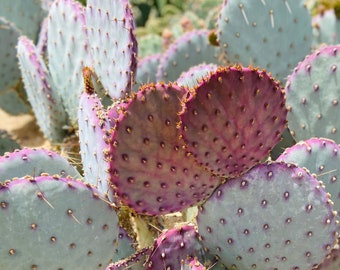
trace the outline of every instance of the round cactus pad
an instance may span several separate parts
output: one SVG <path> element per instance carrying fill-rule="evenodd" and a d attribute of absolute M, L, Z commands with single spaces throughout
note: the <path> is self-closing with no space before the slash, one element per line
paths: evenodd
<path fill-rule="evenodd" d="M 212 252 L 214 252 L 229 269 L 259 269 L 263 270 L 282 269 L 292 269 L 309 270 L 316 267 L 331 251 L 337 239 L 337 226 L 335 216 L 329 196 L 317 180 L 303 169 L 295 166 L 282 163 L 259 164 L 243 176 L 228 181 L 217 189 L 212 196 L 201 208 L 198 215 L 198 231 L 202 236 L 204 245 Z"/>
<path fill-rule="evenodd" d="M 249 1 L 237 0 L 232 1 L 224 0 L 221 9 L 218 20 L 218 40 L 220 45 L 228 57 L 228 59 L 234 63 L 239 63 L 245 65 L 253 64 L 267 70 L 272 73 L 274 77 L 280 80 L 285 80 L 287 76 L 291 71 L 304 56 L 310 52 L 312 37 L 311 17 L 307 9 L 302 1 L 290 0 L 282 0 L 278 1 L 264 0 Z"/>
<path fill-rule="evenodd" d="M 6 153 L 2 156 L 0 156 L 0 181 L 11 180 L 12 178 L 16 178 L 23 177 L 27 175 L 38 176 L 44 173 L 52 175 L 56 174 L 65 177 L 70 176 L 73 178 L 80 179 L 82 178 L 78 171 L 67 160 L 67 159 L 52 151 L 43 149 L 36 149 L 24 148 L 26 149 L 16 150 L 10 153 Z"/>
<path fill-rule="evenodd" d="M 0 229 L 1 235 L 0 258 L 0 268 L 17 270 L 26 269 L 61 269 L 65 270 L 78 269 L 105 269 L 114 255 L 114 251 L 119 243 L 119 235 L 118 218 L 112 206 L 98 196 L 96 190 L 78 181 L 68 178 L 60 178 L 48 176 L 40 176 L 36 178 L 24 179 L 24 178 L 9 182 L 0 188 Z"/>
<path fill-rule="evenodd" d="M 264 158 L 279 141 L 286 124 L 286 117 L 285 98 L 278 84 L 265 72 L 253 68 L 235 67 L 230 67 L 219 69 L 201 82 L 196 88 L 194 92 L 185 102 L 184 108 L 180 115 L 182 135 L 190 150 L 201 165 L 205 166 L 214 174 L 226 177 L 235 177 L 243 173 Z"/>
<path fill-rule="evenodd" d="M 187 91 L 175 85 L 158 84 L 154 85 L 147 85 L 131 98 L 119 115 L 111 140 L 111 155 L 112 159 L 110 167 L 111 175 L 111 181 L 119 197 L 129 206 L 134 208 L 137 212 L 151 214 L 163 214 L 178 211 L 193 205 L 201 201 L 211 194 L 213 189 L 220 183 L 220 179 L 212 177 L 209 173 L 197 165 L 194 159 L 184 148 L 183 141 L 179 139 L 180 135 L 177 125 L 179 121 L 178 113 L 181 109 L 181 98 Z"/>
<path fill-rule="evenodd" d="M 340 215 L 340 173 L 339 169 L 340 165 L 340 146 L 331 140 L 324 138 L 312 138 L 305 141 L 301 141 L 291 147 L 286 149 L 278 158 L 277 161 L 282 161 L 288 163 L 293 163 L 300 167 L 303 167 L 309 170 L 309 172 L 315 174 L 318 180 L 321 180 L 325 186 L 326 191 L 331 194 L 331 198 L 334 203 L 333 207 L 338 213 L 338 219 Z"/>
<path fill-rule="evenodd" d="M 167 269 L 181 269 L 181 265 L 188 257 L 193 259 L 195 256 L 199 256 L 200 260 L 204 258 L 204 253 L 202 244 L 200 243 L 197 231 L 195 227 L 190 225 L 186 225 L 179 228 L 174 228 L 167 231 L 161 234 L 155 242 L 153 248 L 147 261 L 146 262 L 146 269 L 154 269 L 156 270 L 164 268 Z"/>
<path fill-rule="evenodd" d="M 338 67 L 340 59 L 340 46 L 327 46 L 309 55 L 295 68 L 293 73 L 289 77 L 285 87 L 287 98 L 288 118 L 288 126 L 296 140 L 305 140 L 314 137 L 323 137 L 332 139 L 339 143 L 340 141 L 340 118 L 338 117 L 340 113 L 340 105 L 338 104 L 340 99 L 339 83 L 340 79 L 340 72 Z"/>

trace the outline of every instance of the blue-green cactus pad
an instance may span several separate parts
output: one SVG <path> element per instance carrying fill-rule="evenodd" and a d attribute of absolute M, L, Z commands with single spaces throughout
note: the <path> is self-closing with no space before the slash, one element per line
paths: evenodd
<path fill-rule="evenodd" d="M 184 72 L 183 72 L 177 80 L 177 84 L 188 88 L 192 88 L 196 86 L 198 86 L 200 81 L 211 73 L 217 70 L 218 66 L 214 64 L 200 64 L 192 67 L 188 70 Z"/>
<path fill-rule="evenodd" d="M 84 173 L 85 181 L 94 185 L 95 185 L 102 194 L 107 194 L 112 193 L 108 183 L 110 176 L 109 171 L 109 158 L 107 154 L 109 146 L 108 142 L 110 125 L 105 111 L 99 99 L 95 93 L 91 94 L 84 92 L 80 97 L 78 113 L 79 138 L 80 144 L 80 150 Z"/>
<path fill-rule="evenodd" d="M 186 33 L 178 39 L 168 49 L 164 54 L 159 65 L 157 73 L 157 81 L 173 81 L 177 80 L 181 73 L 187 71 L 191 67 L 202 63 L 209 64 L 213 63 L 218 65 L 220 54 L 220 49 L 211 45 L 208 38 L 209 34 L 208 30 L 195 30 Z"/>
<path fill-rule="evenodd" d="M 288 110 L 287 121 L 288 119 L 288 126 L 293 136 L 297 141 L 304 140 L 314 137 L 320 137 L 329 138 L 339 143 L 340 141 L 340 89 L 339 85 L 340 79 L 340 71 L 339 67 L 340 57 L 340 46 L 327 46 L 309 55 L 295 68 L 293 73 L 288 78 L 285 88 L 287 100 L 286 103 Z"/>
<path fill-rule="evenodd" d="M 337 225 L 335 216 L 329 196 L 320 184 L 318 180 L 301 168 L 283 163 L 270 163 L 258 165 L 241 177 L 229 180 L 223 185 L 215 190 L 215 192 L 201 208 L 198 215 L 198 230 L 203 239 L 203 243 L 211 252 L 216 254 L 229 269 L 259 269 L 263 270 L 282 269 L 292 269 L 309 270 L 321 263 L 334 246 L 337 238 Z"/>
<path fill-rule="evenodd" d="M 75 125 L 77 121 L 77 110 L 80 96 L 83 90 L 82 75 L 82 69 L 84 65 L 89 65 L 91 60 L 85 27 L 84 7 L 78 2 L 74 0 L 56 0 L 51 6 L 48 19 L 47 55 L 49 61 L 48 66 L 57 91 L 62 98 L 63 103 L 72 124 Z"/>
<path fill-rule="evenodd" d="M 0 17 L 0 45 L 2 49 L 0 51 L 0 94 L 5 90 L 10 87 L 14 87 L 19 81 L 21 76 L 20 71 L 18 67 L 18 62 L 16 58 L 16 51 L 15 47 L 17 43 L 17 40 L 20 35 L 20 32 L 13 23 L 10 22 L 5 19 Z"/>
<path fill-rule="evenodd" d="M 338 219 L 340 216 L 340 170 L 339 172 L 340 164 L 340 148 L 338 144 L 331 140 L 324 138 L 312 138 L 305 141 L 301 141 L 289 148 L 288 148 L 281 154 L 277 160 L 289 163 L 293 163 L 300 167 L 305 167 L 312 173 L 316 175 L 317 179 L 322 181 L 324 183 L 326 191 L 331 194 L 331 198 L 334 204 L 333 208 L 338 212 Z"/>
<path fill-rule="evenodd" d="M 12 152 L 6 153 L 2 156 L 0 156 L 0 181 L 10 180 L 14 178 L 24 177 L 25 175 L 38 176 L 44 173 L 47 173 L 51 175 L 57 174 L 63 177 L 70 176 L 74 178 L 80 179 L 82 178 L 78 171 L 67 161 L 67 159 L 52 151 L 43 149 L 33 149 L 25 148 Z"/>
<path fill-rule="evenodd" d="M 104 87 L 112 98 L 118 98 L 123 96 L 130 91 L 134 80 L 134 76 L 137 63 L 137 43 L 134 34 L 134 21 L 128 0 L 113 1 L 93 0 L 87 0 L 86 16 L 87 32 L 88 34 L 91 52 L 94 60 L 94 69 Z"/>
<path fill-rule="evenodd" d="M 264 0 L 252 0 L 248 1 L 238 0 L 230 1 L 224 0 L 218 21 L 218 37 L 220 45 L 227 55 L 230 61 L 240 63 L 244 65 L 250 64 L 265 69 L 273 75 L 276 79 L 283 80 L 303 57 L 310 52 L 312 36 L 311 17 L 306 7 L 304 6 L 303 1 L 289 0 L 272 1 Z"/>
<path fill-rule="evenodd" d="M 42 8 L 40 1 L 30 0 L 25 1 L 19 0 L 0 0 L 0 17 L 4 17 L 8 20 L 14 23 L 21 33 L 22 34 L 27 36 L 31 39 L 35 40 L 39 32 L 40 24 L 47 12 Z M 7 48 L 6 47 L 2 47 L 6 52 Z"/>
<path fill-rule="evenodd" d="M 29 106 L 25 102 L 20 96 L 18 91 L 22 85 L 20 85 L 21 76 L 20 71 L 18 67 L 18 61 L 16 57 L 17 52 L 15 47 L 17 43 L 17 40 L 21 33 L 19 29 L 12 23 L 8 21 L 4 18 L 0 16 L 0 47 L 2 48 L 0 51 L 0 107 L 4 110 L 11 114 L 15 114 L 26 113 L 29 111 Z"/>
<path fill-rule="evenodd" d="M 145 84 L 153 83 L 157 81 L 156 73 L 162 57 L 162 54 L 158 53 L 158 54 L 151 55 L 144 58 L 138 62 L 136 76 L 136 80 L 135 78 L 136 83 L 134 89 L 137 92 L 138 88 Z"/>
<path fill-rule="evenodd" d="M 83 183 L 69 178 L 62 178 L 47 176 L 40 176 L 35 178 L 14 180 L 3 185 L 0 190 L 0 229 L 1 235 L 0 258 L 0 268 L 13 270 L 32 269 L 61 269 L 65 270 L 84 269 L 104 269 L 111 261 L 118 239 L 119 233 L 118 218 L 112 206 L 98 196 L 98 191 Z"/>
<path fill-rule="evenodd" d="M 63 107 L 61 98 L 55 91 L 55 87 L 45 64 L 32 41 L 25 36 L 21 36 L 19 39 L 17 48 L 20 67 L 26 91 L 39 125 L 46 138 L 52 141 L 61 141 L 64 137 L 65 132 L 62 127 L 67 124 L 67 116 Z"/>
<path fill-rule="evenodd" d="M 324 12 L 313 17 L 312 21 L 313 29 L 313 46 L 316 48 L 322 44 L 333 45 L 340 43 L 340 20 L 336 16 L 334 9 L 330 9 L 325 11 Z"/>

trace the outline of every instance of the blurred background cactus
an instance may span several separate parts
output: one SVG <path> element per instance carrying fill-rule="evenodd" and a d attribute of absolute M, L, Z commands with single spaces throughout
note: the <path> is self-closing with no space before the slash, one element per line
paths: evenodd
<path fill-rule="evenodd" d="M 146 269 L 240 269 L 272 269 L 285 270 L 338 269 L 339 211 L 339 129 L 338 111 L 340 96 L 338 63 L 339 53 L 339 1 L 298 0 L 246 1 L 232 0 L 89 0 L 85 1 L 65 0 L 1 0 L 0 6 L 0 110 L 7 119 L 13 119 L 10 127 L 4 117 L 0 124 L 0 236 L 0 269 L 9 269 Z M 16 119 L 29 116 L 28 126 L 35 126 L 29 134 L 26 129 L 16 128 Z M 31 139 L 42 138 L 33 148 L 24 137 Z"/>

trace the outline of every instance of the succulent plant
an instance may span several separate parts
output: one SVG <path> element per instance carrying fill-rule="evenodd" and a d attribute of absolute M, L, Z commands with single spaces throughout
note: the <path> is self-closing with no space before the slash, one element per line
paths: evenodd
<path fill-rule="evenodd" d="M 16 51 L 15 47 L 17 42 L 17 38 L 21 35 L 26 35 L 35 40 L 37 38 L 39 31 L 41 22 L 46 14 L 46 13 L 42 8 L 39 1 L 30 0 L 25 2 L 14 0 L 4 0 L 0 2 L 0 44 L 1 48 L 0 63 L 0 108 L 11 114 L 15 115 L 27 113 L 30 111 L 30 107 L 26 97 L 25 92 L 21 83 L 21 75 L 18 66 L 18 61 L 16 57 Z"/>
<path fill-rule="evenodd" d="M 229 1 L 225 0 L 219 15 L 218 24 L 218 40 L 221 46 L 232 62 L 236 62 L 246 65 L 250 64 L 264 68 L 272 73 L 276 79 L 283 80 L 303 57 L 310 52 L 312 36 L 311 18 L 309 13 L 302 1 L 292 1 L 288 0 L 280 1 Z"/>
<path fill-rule="evenodd" d="M 288 116 L 287 117 L 289 123 L 288 125 L 293 136 L 297 141 L 304 140 L 314 137 L 323 137 L 332 139 L 340 143 L 339 132 L 339 120 L 337 111 L 339 107 L 338 104 L 340 97 L 338 83 L 339 70 L 338 72 L 339 45 L 331 45 L 322 48 L 306 56 L 306 58 L 298 64 L 294 71 L 288 78 L 285 88 L 287 99 Z"/>
<path fill-rule="evenodd" d="M 85 7 L 72 0 L 56 0 L 48 7 L 48 17 L 43 23 L 37 43 L 25 36 L 19 37 L 18 58 L 28 97 L 45 136 L 55 143 L 63 141 L 67 133 L 64 126 L 72 126 L 79 137 L 81 173 L 59 154 L 51 150 L 23 148 L 0 156 L 0 219 L 1 229 L 0 268 L 63 269 L 173 269 L 188 270 L 217 269 L 309 270 L 314 268 L 329 269 L 337 266 L 339 231 L 337 175 L 337 100 L 337 46 L 333 45 L 310 54 L 312 43 L 311 18 L 302 1 L 221 1 L 218 25 L 213 32 L 205 29 L 186 32 L 164 51 L 142 59 L 137 57 L 137 42 L 134 19 L 129 1 L 88 0 Z M 157 1 L 160 16 L 178 11 L 182 6 L 169 1 Z M 273 148 L 285 147 L 295 145 L 274 157 Z M 289 129 L 297 140 L 306 139 L 298 144 L 289 135 Z M 292 157 L 305 158 L 305 162 Z"/>

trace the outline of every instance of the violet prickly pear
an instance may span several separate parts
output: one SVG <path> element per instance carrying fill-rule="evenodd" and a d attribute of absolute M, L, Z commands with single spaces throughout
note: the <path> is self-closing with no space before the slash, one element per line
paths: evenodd
<path fill-rule="evenodd" d="M 182 135 L 187 145 L 188 150 L 192 153 L 199 163 L 214 174 L 226 177 L 235 177 L 243 173 L 259 162 L 268 155 L 272 147 L 280 141 L 281 135 L 285 127 L 287 110 L 285 106 L 285 99 L 284 94 L 281 90 L 279 84 L 264 71 L 252 68 L 238 67 L 229 67 L 219 69 L 205 78 L 195 89 L 192 95 L 185 100 L 183 109 L 180 114 Z"/>
<path fill-rule="evenodd" d="M 207 198 L 216 186 L 220 183 L 221 179 L 214 177 L 208 172 L 196 164 L 195 160 L 185 149 L 184 143 L 180 138 L 180 133 L 177 127 L 179 120 L 178 113 L 181 109 L 181 98 L 187 91 L 175 85 L 158 84 L 144 86 L 140 91 L 132 96 L 123 107 L 116 122 L 111 138 L 110 149 L 111 163 L 110 161 L 111 182 L 121 200 L 136 211 L 140 213 L 151 214 L 163 214 L 178 211 L 193 205 Z"/>

